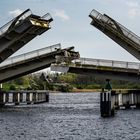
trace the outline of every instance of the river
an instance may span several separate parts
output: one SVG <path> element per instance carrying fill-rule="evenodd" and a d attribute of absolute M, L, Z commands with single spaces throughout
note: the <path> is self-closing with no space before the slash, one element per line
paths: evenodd
<path fill-rule="evenodd" d="M 0 109 L 0 140 L 140 140 L 140 110 L 135 109 L 127 110 L 118 110 L 114 117 L 108 118 L 100 118 L 99 101 L 99 93 L 50 93 L 50 102 L 41 104 L 29 105 L 25 105 L 6 107 Z"/>

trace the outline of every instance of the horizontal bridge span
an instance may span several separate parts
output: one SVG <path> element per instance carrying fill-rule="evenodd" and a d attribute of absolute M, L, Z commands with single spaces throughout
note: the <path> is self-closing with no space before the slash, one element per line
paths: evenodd
<path fill-rule="evenodd" d="M 85 58 L 81 58 L 79 59 L 73 60 L 73 63 L 68 66 L 64 65 L 52 65 L 51 68 L 54 71 L 67 72 L 81 74 L 92 75 L 96 77 L 101 77 L 107 79 L 107 78 L 121 80 L 132 81 L 136 82 L 140 82 L 140 63 L 131 62 L 117 61 L 112 60 L 96 59 Z"/>
<path fill-rule="evenodd" d="M 90 18 L 91 16 L 92 20 L 91 25 L 92 25 L 98 29 L 106 35 L 113 40 L 122 47 L 139 60 L 140 60 L 140 37 L 135 34 L 119 23 L 107 15 L 106 14 L 102 14 L 95 10 L 92 10 L 92 11 L 89 16 Z"/>

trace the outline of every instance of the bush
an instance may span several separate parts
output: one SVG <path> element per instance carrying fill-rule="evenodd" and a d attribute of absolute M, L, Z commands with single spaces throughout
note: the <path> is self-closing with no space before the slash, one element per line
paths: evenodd
<path fill-rule="evenodd" d="M 9 90 L 16 90 L 16 89 L 15 85 L 10 85 Z"/>
<path fill-rule="evenodd" d="M 83 89 L 85 88 L 81 85 L 76 85 L 75 87 L 78 89 Z"/>
<path fill-rule="evenodd" d="M 101 85 L 95 84 L 93 85 L 87 85 L 86 88 L 89 89 L 101 89 Z"/>
<path fill-rule="evenodd" d="M 64 92 L 68 92 L 72 91 L 73 87 L 67 84 L 65 85 L 61 85 L 58 89 L 59 91 Z"/>

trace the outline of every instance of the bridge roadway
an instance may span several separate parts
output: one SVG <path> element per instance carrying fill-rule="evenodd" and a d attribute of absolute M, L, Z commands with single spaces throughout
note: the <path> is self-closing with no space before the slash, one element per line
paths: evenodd
<path fill-rule="evenodd" d="M 106 14 L 102 14 L 95 10 L 92 10 L 92 11 L 89 16 L 90 18 L 91 16 L 92 20 L 91 25 L 92 25 L 98 29 L 106 35 L 117 43 L 121 46 L 131 54 L 137 58 L 139 61 L 140 59 L 140 37 L 135 34 L 119 23 L 107 15 Z"/>
<path fill-rule="evenodd" d="M 136 82 L 140 82 L 140 63 L 130 62 L 118 61 L 110 60 L 96 59 L 84 58 L 80 58 L 72 61 L 74 62 L 69 65 L 63 64 L 53 64 L 51 65 L 51 69 L 52 71 L 67 72 L 79 74 L 91 75 L 97 77 L 99 77 L 107 79 L 112 79 L 123 80 Z"/>
<path fill-rule="evenodd" d="M 29 10 L 31 9 L 28 9 L 15 18 L 0 28 L 0 63 L 2 62 L 11 55 L 23 46 L 34 38 L 38 35 L 40 35 L 46 31 L 50 29 L 50 23 L 53 19 L 51 17 L 49 13 L 48 13 L 41 17 L 37 15 L 31 14 L 33 13 Z"/>
<path fill-rule="evenodd" d="M 21 76 L 35 72 L 42 69 L 50 67 L 51 63 L 55 63 L 56 62 L 58 63 L 64 61 L 71 61 L 71 60 L 79 58 L 79 53 L 74 51 L 74 47 L 64 48 L 66 49 L 61 49 L 61 44 L 57 44 L 52 46 L 51 46 L 37 50 L 27 53 L 17 56 L 6 59 L 5 61 L 0 64 L 0 83 L 2 83 L 12 79 L 17 78 Z"/>

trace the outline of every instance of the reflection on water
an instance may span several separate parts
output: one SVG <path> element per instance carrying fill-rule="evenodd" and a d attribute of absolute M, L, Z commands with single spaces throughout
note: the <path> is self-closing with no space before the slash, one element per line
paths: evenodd
<path fill-rule="evenodd" d="M 99 110 L 99 93 L 51 93 L 50 96 L 50 102 L 48 103 L 36 105 L 25 105 L 13 107 L 7 107 L 0 109 L 0 139 L 3 140 L 140 140 L 140 110 L 122 110 L 118 111 L 115 117 L 109 118 L 101 118 Z"/>

